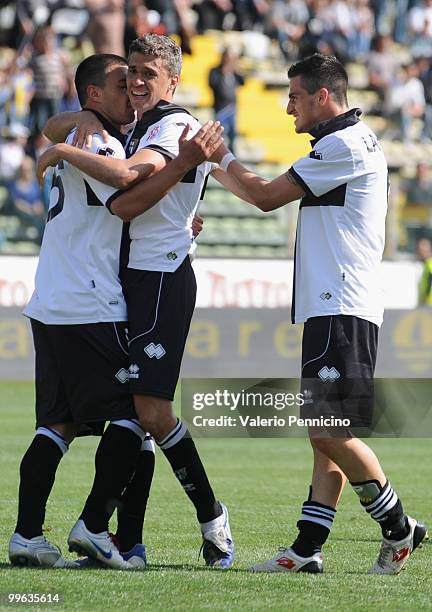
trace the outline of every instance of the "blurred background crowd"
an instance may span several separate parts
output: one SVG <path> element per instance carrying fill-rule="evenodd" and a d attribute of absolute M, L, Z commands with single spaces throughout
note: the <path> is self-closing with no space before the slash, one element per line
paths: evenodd
<path fill-rule="evenodd" d="M 216 115 L 224 124 L 226 136 L 238 156 L 249 164 L 255 164 L 267 176 L 275 175 L 308 149 L 308 140 L 295 136 L 290 121 L 283 116 L 288 94 L 286 71 L 291 62 L 316 51 L 335 54 L 346 66 L 351 81 L 350 105 L 362 107 L 366 120 L 381 138 L 392 171 L 386 258 L 415 258 L 418 242 L 432 239 L 432 0 L 18 0 L 14 2 L 0 1 L 0 254 L 37 254 L 49 200 L 49 183 L 41 190 L 35 179 L 35 158 L 49 144 L 41 132 L 48 117 L 62 110 L 80 110 L 73 81 L 76 64 L 92 52 L 113 52 L 124 56 L 131 41 L 149 31 L 176 36 L 182 47 L 185 59 L 183 79 L 176 99 L 203 121 Z M 251 210 L 211 183 L 203 210 L 206 223 L 201 239 L 200 255 L 216 257 L 291 257 L 294 242 L 295 211 L 283 209 L 265 217 Z"/>

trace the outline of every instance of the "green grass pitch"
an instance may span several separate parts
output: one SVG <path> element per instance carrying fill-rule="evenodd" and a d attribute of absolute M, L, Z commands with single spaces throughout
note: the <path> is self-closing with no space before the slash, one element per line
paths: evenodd
<path fill-rule="evenodd" d="M 348 487 L 343 496 L 331 537 L 325 549 L 325 573 L 319 576 L 250 574 L 247 570 L 250 565 L 274 554 L 278 546 L 290 544 L 295 534 L 299 508 L 307 493 L 312 456 L 307 441 L 300 439 L 202 439 L 197 442 L 216 494 L 229 508 L 237 549 L 236 568 L 226 572 L 207 569 L 198 557 L 200 538 L 193 509 L 172 474 L 162 454 L 157 451 L 156 472 L 145 525 L 145 542 L 148 548 L 150 567 L 146 572 L 130 573 L 101 570 L 70 571 L 10 568 L 6 548 L 16 519 L 19 461 L 33 434 L 33 389 L 31 383 L 0 383 L 2 434 L 0 449 L 0 509 L 0 575 L 1 611 L 17 606 L 5 604 L 5 592 L 27 593 L 58 592 L 62 597 L 61 604 L 28 605 L 23 608 L 34 610 L 208 610 L 359 610 L 432 610 L 431 543 L 415 553 L 402 574 L 396 577 L 369 576 L 366 572 L 378 553 L 380 539 L 379 529 L 361 509 L 355 495 Z M 430 440 L 375 440 L 373 444 L 394 487 L 401 494 L 407 511 L 431 524 L 430 461 Z M 79 513 L 92 480 L 95 439 L 76 440 L 61 465 L 47 511 L 46 528 L 50 529 L 47 536 L 65 551 L 67 534 Z"/>

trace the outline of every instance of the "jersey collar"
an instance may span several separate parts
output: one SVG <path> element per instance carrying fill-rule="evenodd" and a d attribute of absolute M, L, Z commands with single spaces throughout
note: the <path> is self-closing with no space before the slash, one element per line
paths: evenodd
<path fill-rule="evenodd" d="M 310 134 L 315 138 L 311 142 L 312 148 L 321 139 L 325 136 L 353 125 L 359 122 L 362 112 L 360 108 L 353 108 L 342 114 L 322 122 L 310 130 Z"/>
<path fill-rule="evenodd" d="M 95 110 L 91 109 L 84 108 L 81 110 L 89 110 L 96 115 L 98 119 L 102 124 L 105 130 L 112 136 L 119 140 L 124 147 L 126 143 L 126 136 L 123 134 L 108 121 L 102 114 Z"/>

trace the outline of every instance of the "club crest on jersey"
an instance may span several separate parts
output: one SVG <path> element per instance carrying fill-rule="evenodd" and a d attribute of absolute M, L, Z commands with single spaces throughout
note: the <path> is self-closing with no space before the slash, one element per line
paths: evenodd
<path fill-rule="evenodd" d="M 151 140 L 157 135 L 160 130 L 160 125 L 156 125 L 158 126 L 153 127 L 149 133 L 146 139 L 146 143 L 147 142 Z"/>
<path fill-rule="evenodd" d="M 127 148 L 129 156 L 133 155 L 135 152 L 138 146 L 140 138 L 132 138 L 129 143 Z"/>

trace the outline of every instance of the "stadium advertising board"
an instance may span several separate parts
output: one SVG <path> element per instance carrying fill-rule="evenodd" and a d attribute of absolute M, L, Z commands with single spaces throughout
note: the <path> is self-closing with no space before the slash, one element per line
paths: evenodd
<path fill-rule="evenodd" d="M 221 377 L 233 378 L 246 377 L 298 377 L 301 346 L 301 326 L 291 324 L 287 308 L 270 309 L 208 308 L 198 308 L 195 313 L 187 343 L 182 375 L 186 377 L 204 378 Z M 377 377 L 404 378 L 426 378 L 432 375 L 432 309 L 418 309 L 409 311 L 390 310 L 386 312 L 380 338 L 377 368 Z M 0 379 L 29 380 L 33 378 L 33 349 L 29 322 L 22 316 L 20 307 L 0 307 Z"/>

